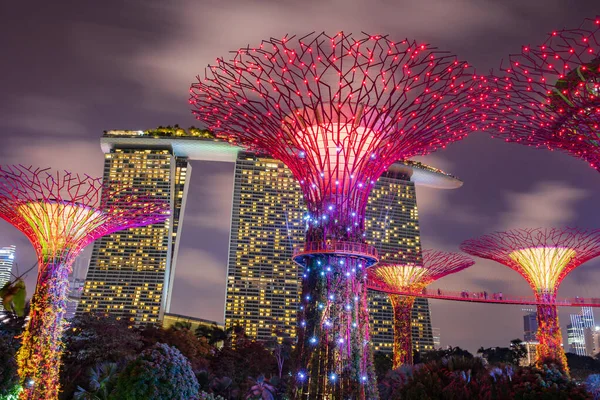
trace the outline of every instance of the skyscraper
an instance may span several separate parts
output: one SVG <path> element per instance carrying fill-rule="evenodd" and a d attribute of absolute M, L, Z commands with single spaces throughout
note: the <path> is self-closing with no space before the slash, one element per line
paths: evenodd
<path fill-rule="evenodd" d="M 523 317 L 524 325 L 524 342 L 537 342 L 537 331 L 538 327 L 537 322 L 537 311 L 533 309 L 526 309 L 522 310 L 526 313 Z"/>
<path fill-rule="evenodd" d="M 300 267 L 292 261 L 293 248 L 304 240 L 303 214 L 305 209 L 299 186 L 289 171 L 281 162 L 247 153 L 240 153 L 236 161 L 228 265 L 225 317 L 226 328 L 238 325 L 244 328 L 247 335 L 263 340 L 270 340 L 274 337 L 283 338 L 293 338 L 296 334 L 297 307 L 300 294 Z"/>
<path fill-rule="evenodd" d="M 432 327 L 434 343 L 434 348 L 437 349 L 441 348 L 441 332 L 440 328 Z"/>
<path fill-rule="evenodd" d="M 77 312 L 108 312 L 118 317 L 126 318 L 134 325 L 159 322 L 169 303 L 175 266 L 175 261 L 179 240 L 178 232 L 185 207 L 186 185 L 191 169 L 184 158 L 177 157 L 168 146 L 151 148 L 123 148 L 115 144 L 109 147 L 105 155 L 104 178 L 105 184 L 116 184 L 138 194 L 146 195 L 161 199 L 171 204 L 171 218 L 163 223 L 116 232 L 95 242 L 86 280 Z"/>
<path fill-rule="evenodd" d="M 0 288 L 2 288 L 5 284 L 11 280 L 11 276 L 12 268 L 14 262 L 16 246 L 12 245 L 13 246 L 4 247 L 0 248 Z M 0 310 L 4 310 L 2 304 L 0 301 Z"/>
<path fill-rule="evenodd" d="M 571 323 L 567 325 L 567 337 L 568 351 L 582 356 L 589 356 L 593 355 L 594 348 L 593 343 L 586 343 L 586 335 L 588 342 L 589 341 L 593 340 L 591 333 L 587 335 L 585 331 L 590 331 L 595 328 L 593 309 L 590 307 L 582 307 L 582 310 L 580 314 L 570 314 Z"/>

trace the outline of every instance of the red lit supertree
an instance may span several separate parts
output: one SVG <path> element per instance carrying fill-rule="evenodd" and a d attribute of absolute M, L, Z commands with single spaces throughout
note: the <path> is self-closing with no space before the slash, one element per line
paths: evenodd
<path fill-rule="evenodd" d="M 299 334 L 300 365 L 297 375 L 298 393 L 316 399 L 332 396 L 336 398 L 374 399 L 377 395 L 369 341 L 365 269 L 378 261 L 374 248 L 365 244 L 363 238 L 365 208 L 370 190 L 380 175 L 395 161 L 430 152 L 464 136 L 477 126 L 481 97 L 479 79 L 467 64 L 446 53 L 408 40 L 394 42 L 383 36 L 352 36 L 341 33 L 331 36 L 321 33 L 298 38 L 290 37 L 265 41 L 255 48 L 247 47 L 234 52 L 231 60 L 218 59 L 191 88 L 191 104 L 198 119 L 219 135 L 245 147 L 267 153 L 286 164 L 300 184 L 309 212 L 305 247 L 295 255 L 295 260 L 305 267 Z"/>
<path fill-rule="evenodd" d="M 488 112 L 488 119 L 491 134 L 503 138 L 507 141 L 520 143 L 532 146 L 566 151 L 589 162 L 593 168 L 600 170 L 600 16 L 595 19 L 586 19 L 578 29 L 568 29 L 552 33 L 540 47 L 523 46 L 521 54 L 509 56 L 509 65 L 502 66 L 499 74 L 489 81 L 493 81 Z"/>
<path fill-rule="evenodd" d="M 21 399 L 57 399 L 59 390 L 59 372 L 62 349 L 61 337 L 65 326 L 64 315 L 66 311 L 68 288 L 68 278 L 73 262 L 86 245 L 100 237 L 122 229 L 153 224 L 169 217 L 168 204 L 138 197 L 126 191 L 103 187 L 101 179 L 21 166 L 0 166 L 0 217 L 19 229 L 31 241 L 38 258 L 38 274 L 36 290 L 31 300 L 30 318 L 23 336 L 18 356 L 19 372 L 24 390 L 21 394 Z"/>
<path fill-rule="evenodd" d="M 368 270 L 368 275 L 370 283 L 369 288 L 375 290 L 387 292 L 394 311 L 394 335 L 393 366 L 394 370 L 404 364 L 413 365 L 413 350 L 411 333 L 412 319 L 412 308 L 416 297 L 431 283 L 447 275 L 458 272 L 474 264 L 473 260 L 469 257 L 459 253 L 430 250 L 423 250 L 422 261 L 406 261 L 399 257 L 393 260 L 383 261 Z M 395 292 L 405 292 L 414 293 L 416 296 L 408 296 L 393 294 Z"/>
<path fill-rule="evenodd" d="M 540 365 L 549 362 L 556 362 L 568 372 L 565 354 L 562 348 L 562 337 L 558 320 L 556 302 L 556 293 L 561 282 L 571 271 L 583 263 L 600 255 L 600 230 L 587 231 L 570 228 L 564 229 L 548 228 L 546 229 L 519 229 L 485 235 L 479 238 L 465 241 L 461 246 L 461 250 L 473 255 L 494 260 L 511 268 L 524 277 L 535 292 L 536 300 L 545 304 L 537 305 L 538 337 L 537 358 L 536 363 Z"/>

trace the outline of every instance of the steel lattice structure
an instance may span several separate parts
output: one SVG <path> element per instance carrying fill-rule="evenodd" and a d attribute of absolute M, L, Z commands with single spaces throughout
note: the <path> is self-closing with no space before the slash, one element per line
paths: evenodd
<path fill-rule="evenodd" d="M 14 226 L 27 236 L 36 251 L 39 266 L 36 290 L 31 301 L 30 317 L 18 355 L 19 371 L 24 389 L 20 397 L 24 399 L 58 399 L 60 358 L 62 353 L 61 337 L 65 326 L 64 317 L 68 291 L 68 275 L 75 259 L 86 245 L 100 237 L 122 229 L 147 225 L 162 221 L 169 217 L 169 208 L 167 204 L 136 196 L 126 190 L 103 187 L 101 178 L 95 179 L 88 177 L 23 166 L 0 166 L 0 217 Z"/>
<path fill-rule="evenodd" d="M 509 56 L 509 65 L 501 66 L 500 73 L 489 81 L 493 81 L 488 112 L 489 124 L 491 133 L 508 141 L 520 143 L 532 146 L 566 151 L 589 162 L 593 168 L 600 170 L 600 16 L 595 19 L 586 19 L 578 29 L 569 29 L 551 33 L 543 45 L 537 47 L 523 46 L 521 54 Z"/>
<path fill-rule="evenodd" d="M 479 238 L 465 241 L 461 246 L 461 250 L 473 255 L 493 260 L 505 265 L 516 271 L 526 279 L 534 291 L 537 299 L 545 304 L 537 306 L 538 334 L 537 363 L 542 364 L 548 361 L 558 362 L 567 371 L 566 357 L 562 348 L 562 337 L 558 320 L 556 302 L 556 293 L 561 282 L 571 271 L 583 263 L 600 255 L 600 230 L 580 230 L 572 228 L 563 229 L 551 228 L 521 229 L 489 234 Z"/>
<path fill-rule="evenodd" d="M 365 268 L 377 261 L 376 251 L 363 243 L 364 216 L 368 195 L 379 176 L 395 161 L 430 152 L 462 138 L 477 127 L 484 83 L 468 65 L 453 56 L 413 41 L 394 42 L 384 36 L 362 35 L 358 37 L 341 33 L 331 36 L 322 33 L 264 41 L 255 48 L 247 47 L 234 52 L 231 60 L 218 59 L 192 87 L 190 103 L 197 118 L 220 136 L 240 145 L 269 154 L 285 163 L 301 185 L 308 209 L 306 246 L 294 258 L 306 268 L 303 291 L 306 302 L 303 306 L 299 331 L 300 363 L 297 382 L 310 398 L 329 396 L 376 399 L 375 377 L 371 359 L 366 306 Z"/>
<path fill-rule="evenodd" d="M 394 349 L 393 368 L 395 369 L 405 364 L 412 365 L 413 361 L 413 350 L 411 333 L 412 329 L 412 322 L 411 313 L 415 298 L 431 283 L 447 275 L 458 272 L 473 265 L 474 261 L 469 257 L 462 254 L 435 250 L 423 250 L 422 261 L 384 261 L 368 270 L 369 279 L 373 284 L 369 288 L 387 292 L 394 310 Z M 389 293 L 395 291 L 411 292 L 416 296 L 403 296 Z"/>

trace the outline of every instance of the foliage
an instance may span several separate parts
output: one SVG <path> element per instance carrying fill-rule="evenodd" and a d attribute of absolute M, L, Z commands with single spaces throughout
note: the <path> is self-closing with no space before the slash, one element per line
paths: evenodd
<path fill-rule="evenodd" d="M 255 341 L 242 337 L 235 340 L 235 348 L 226 346 L 216 352 L 211 359 L 210 368 L 213 373 L 219 377 L 230 377 L 233 381 L 233 387 L 244 393 L 249 389 L 248 376 L 273 375 L 277 373 L 277 362 L 275 357 L 265 346 L 262 342 Z"/>
<path fill-rule="evenodd" d="M 16 400 L 20 397 L 19 396 L 22 391 L 22 387 L 20 385 L 16 385 L 3 395 L 0 395 L 0 399 L 3 400 Z"/>
<path fill-rule="evenodd" d="M 207 340 L 210 345 L 217 345 L 221 343 L 224 346 L 230 346 L 232 341 L 233 333 L 233 328 L 221 329 L 217 324 L 213 324 L 211 327 L 201 325 L 196 328 L 195 333 L 198 338 L 203 338 Z"/>
<path fill-rule="evenodd" d="M 534 367 L 521 368 L 508 365 L 486 367 L 482 359 L 478 358 L 451 357 L 410 368 L 399 369 L 388 373 L 384 379 L 380 381 L 379 388 L 382 398 L 393 400 L 409 399 L 424 400 L 428 399 L 469 400 L 474 399 L 515 400 L 560 399 L 591 399 L 590 395 L 585 390 L 554 366 L 550 367 L 545 366 L 541 369 Z"/>
<path fill-rule="evenodd" d="M 516 366 L 519 365 L 521 359 L 527 355 L 527 351 L 526 347 L 520 339 L 513 339 L 511 343 L 510 347 L 494 347 L 485 349 L 482 347 L 476 352 L 479 354 L 491 364 L 499 364 L 508 363 Z"/>
<path fill-rule="evenodd" d="M 453 357 L 473 358 L 473 355 L 469 352 L 459 347 L 448 346 L 447 348 L 441 348 L 433 351 L 423 352 L 420 356 L 420 362 L 424 363 L 441 360 L 446 358 Z"/>
<path fill-rule="evenodd" d="M 389 355 L 382 352 L 376 352 L 374 355 L 374 366 L 378 381 L 384 378 L 388 371 L 392 370 L 393 361 Z"/>
<path fill-rule="evenodd" d="M 585 386 L 587 390 L 592 396 L 594 400 L 600 400 L 600 374 L 590 374 L 585 381 Z"/>
<path fill-rule="evenodd" d="M 17 340 L 7 335 L 0 335 L 0 396 L 7 396 L 14 391 L 19 381 L 19 378 L 17 372 L 17 363 L 15 357 L 17 346 Z"/>
<path fill-rule="evenodd" d="M 20 317 L 25 317 L 26 293 L 26 286 L 24 280 L 20 278 L 12 282 L 7 282 L 0 290 L 0 296 L 1 302 L 5 310 L 15 314 Z"/>
<path fill-rule="evenodd" d="M 567 353 L 566 356 L 567 362 L 570 372 L 571 377 L 579 380 L 584 381 L 590 373 L 600 373 L 600 360 L 590 357 L 586 356 L 582 356 L 572 353 Z"/>
<path fill-rule="evenodd" d="M 180 351 L 166 344 L 158 343 L 150 348 L 145 350 L 134 360 L 129 363 L 119 377 L 115 393 L 113 398 L 121 400 L 135 400 L 139 399 L 154 400 L 168 399 L 173 400 L 188 400 L 198 396 L 198 384 L 190 363 Z"/>
<path fill-rule="evenodd" d="M 116 386 L 118 375 L 118 367 L 116 363 L 102 363 L 89 370 L 89 378 L 88 389 L 85 389 L 79 386 L 74 396 L 74 400 L 109 400 Z"/>
<path fill-rule="evenodd" d="M 191 364 L 194 371 L 202 370 L 207 368 L 209 364 L 208 357 L 212 350 L 205 339 L 199 339 L 188 329 L 177 329 L 172 327 L 167 329 L 151 326 L 147 326 L 141 332 L 143 347 L 145 349 L 150 347 L 157 343 L 163 343 L 176 348 L 188 359 Z"/>
<path fill-rule="evenodd" d="M 262 375 L 257 378 L 252 380 L 252 385 L 248 391 L 246 395 L 246 399 L 259 400 L 259 399 L 266 400 L 274 400 L 277 389 L 273 385 L 272 386 L 266 378 Z"/>
<path fill-rule="evenodd" d="M 199 396 L 199 400 L 225 400 L 225 398 L 221 396 L 212 394 L 212 393 L 201 392 Z"/>
<path fill-rule="evenodd" d="M 61 394 L 61 399 L 70 399 L 78 385 L 85 386 L 87 382 L 86 372 L 97 364 L 107 362 L 117 362 L 134 357 L 143 346 L 142 338 L 136 330 L 129 328 L 127 322 L 113 317 L 99 314 L 86 314 L 78 315 L 71 320 L 70 326 L 65 332 L 63 339 L 65 346 L 65 351 L 62 358 L 61 383 L 63 390 Z"/>

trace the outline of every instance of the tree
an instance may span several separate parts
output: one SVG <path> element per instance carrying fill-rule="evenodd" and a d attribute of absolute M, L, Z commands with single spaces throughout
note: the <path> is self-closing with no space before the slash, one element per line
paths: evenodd
<path fill-rule="evenodd" d="M 268 382 L 262 374 L 256 379 L 252 379 L 253 383 L 246 395 L 246 399 L 267 400 L 274 400 L 274 396 L 276 392 L 276 388 Z"/>
<path fill-rule="evenodd" d="M 191 322 L 185 321 L 178 321 L 174 323 L 170 328 L 177 331 L 182 330 L 186 330 L 191 331 L 192 326 Z"/>
<path fill-rule="evenodd" d="M 197 397 L 199 393 L 199 386 L 190 363 L 180 351 L 173 347 L 158 342 L 150 348 L 145 350 L 135 359 L 129 362 L 119 377 L 116 389 L 112 398 L 116 400 L 161 400 L 165 399 L 174 400 L 187 400 Z"/>
<path fill-rule="evenodd" d="M 447 346 L 449 347 L 431 351 L 423 352 L 420 356 L 422 364 L 423 363 L 440 360 L 444 358 L 453 357 L 461 357 L 469 359 L 473 359 L 473 355 L 469 352 L 459 347 Z"/>
<path fill-rule="evenodd" d="M 73 398 L 76 400 L 109 400 L 113 394 L 116 386 L 118 375 L 118 367 L 116 363 L 102 363 L 89 370 L 89 376 L 88 389 L 84 389 L 79 385 Z"/>
<path fill-rule="evenodd" d="M 375 371 L 379 380 L 384 378 L 388 371 L 392 370 L 393 365 L 393 361 L 389 355 L 382 352 L 376 352 L 374 355 L 374 365 Z"/>
<path fill-rule="evenodd" d="M 117 320 L 115 317 L 101 314 L 93 314 L 85 313 L 73 318 L 69 327 L 63 336 L 65 351 L 62 358 L 61 377 L 61 384 L 63 391 L 60 395 L 62 399 L 70 400 L 78 385 L 85 386 L 87 378 L 86 374 L 89 369 L 102 362 L 119 362 L 134 357 L 143 346 L 142 338 L 138 331 L 130 328 L 126 320 Z"/>
<path fill-rule="evenodd" d="M 202 370 L 207 368 L 209 364 L 208 358 L 212 350 L 205 339 L 196 337 L 191 331 L 186 329 L 178 330 L 172 327 L 167 329 L 153 326 L 147 326 L 140 331 L 143 343 L 143 349 L 149 348 L 157 343 L 163 343 L 176 348 L 188 359 L 191 364 L 194 371 Z"/>
<path fill-rule="evenodd" d="M 19 381 L 19 378 L 17 374 L 17 364 L 15 356 L 18 345 L 17 341 L 12 336 L 6 335 L 0 335 L 0 398 L 5 398 L 2 396 L 7 396 L 13 392 Z"/>
<path fill-rule="evenodd" d="M 269 347 L 271 348 L 273 356 L 275 357 L 277 363 L 278 373 L 278 378 L 281 379 L 283 374 L 285 361 L 291 358 L 292 352 L 292 341 L 289 339 L 284 339 L 281 344 L 277 339 L 271 342 Z"/>
<path fill-rule="evenodd" d="M 200 325 L 196 328 L 195 333 L 197 337 L 206 339 L 210 345 L 214 346 L 222 343 L 223 346 L 230 346 L 231 344 L 233 333 L 233 328 L 221 329 L 215 322 L 212 326 Z"/>

